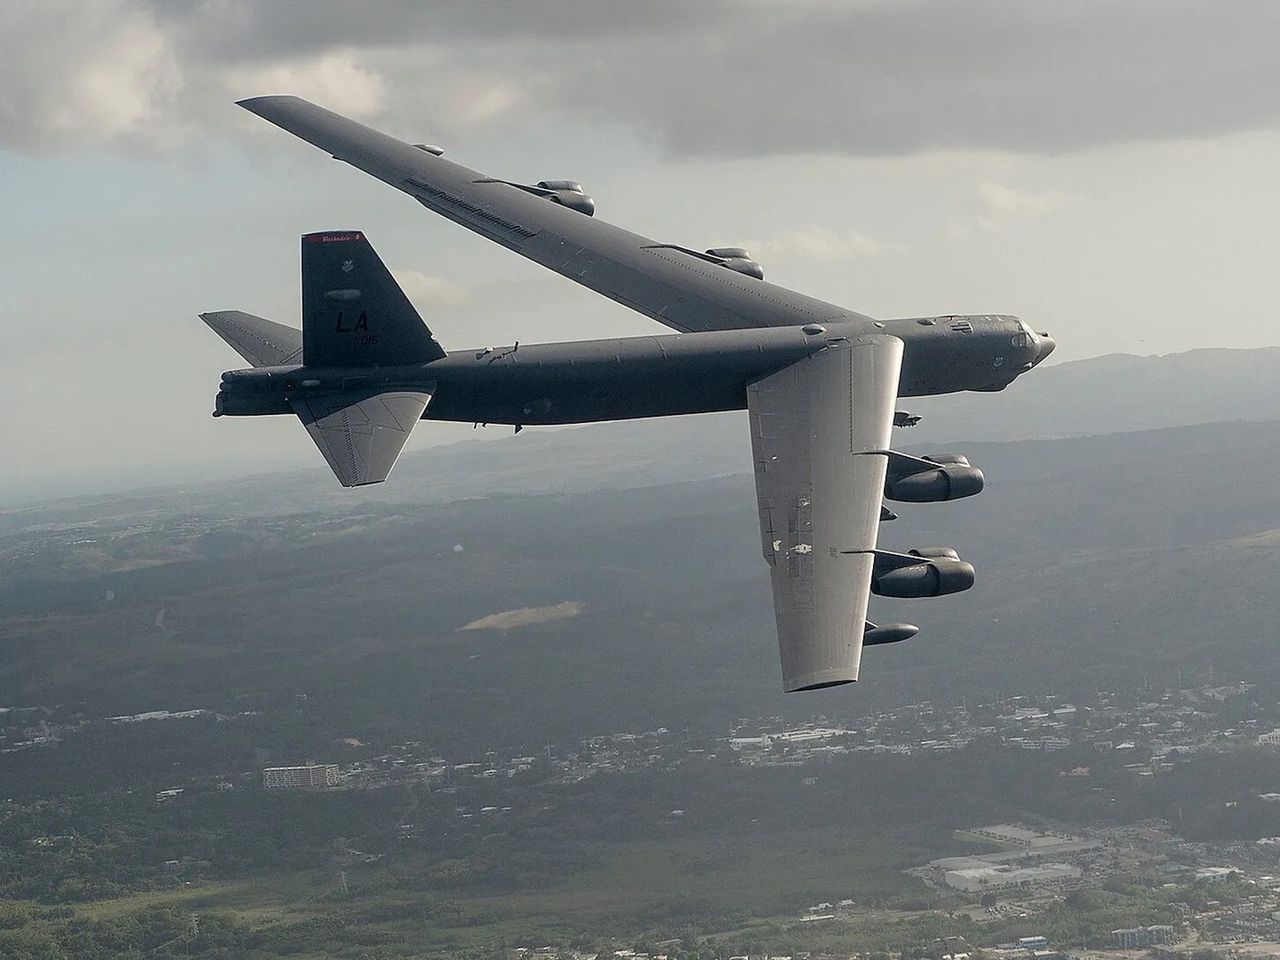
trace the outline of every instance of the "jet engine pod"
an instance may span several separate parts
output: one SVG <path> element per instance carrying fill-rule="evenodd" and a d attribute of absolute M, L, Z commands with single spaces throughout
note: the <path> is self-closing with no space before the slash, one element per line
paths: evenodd
<path fill-rule="evenodd" d="M 972 496 L 982 491 L 986 482 L 982 471 L 969 465 L 967 459 L 958 454 L 943 454 L 919 459 L 891 452 L 886 481 L 885 495 L 890 499 L 902 502 L 940 502 Z"/>
<path fill-rule="evenodd" d="M 741 247 L 716 247 L 705 250 L 706 255 L 720 260 L 722 266 L 737 272 L 760 280 L 764 280 L 764 271 L 762 266 L 756 261 L 750 258 L 748 251 Z"/>
<path fill-rule="evenodd" d="M 959 559 L 958 554 L 950 548 L 922 548 L 905 554 L 876 551 L 871 587 L 873 593 L 881 596 L 901 598 L 919 598 L 940 596 L 964 591 L 972 587 L 976 578 L 973 565 Z"/>
<path fill-rule="evenodd" d="M 537 183 L 538 187 L 545 190 L 556 191 L 567 191 L 579 193 L 585 193 L 580 183 L 570 180 L 542 180 Z"/>
<path fill-rule="evenodd" d="M 748 259 L 729 259 L 724 262 L 724 266 L 734 271 L 751 277 L 760 280 L 764 280 L 764 271 L 762 266 L 758 262 Z"/>
<path fill-rule="evenodd" d="M 594 199 L 586 195 L 569 191 L 554 192 L 550 199 L 554 202 L 589 216 L 593 216 L 595 209 Z"/>
<path fill-rule="evenodd" d="M 960 560 L 960 556 L 954 548 L 946 547 L 924 547 L 910 549 L 907 553 L 908 556 L 918 557 L 926 559 L 941 559 Z"/>
<path fill-rule="evenodd" d="M 893 624 L 877 625 L 868 621 L 865 623 L 863 642 L 864 646 L 889 644 L 899 642 L 911 638 L 919 632 L 919 628 L 912 624 Z"/>
<path fill-rule="evenodd" d="M 542 180 L 535 185 L 539 190 L 546 191 L 552 201 L 589 216 L 593 216 L 595 209 L 594 199 L 590 196 L 585 194 L 580 183 L 570 180 Z"/>

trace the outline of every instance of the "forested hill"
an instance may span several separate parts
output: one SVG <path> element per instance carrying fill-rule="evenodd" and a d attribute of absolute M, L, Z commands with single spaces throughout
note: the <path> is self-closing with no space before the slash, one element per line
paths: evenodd
<path fill-rule="evenodd" d="M 568 429 L 527 429 L 515 437 L 507 427 L 488 427 L 487 439 L 414 449 L 431 438 L 432 423 L 422 423 L 389 483 L 355 490 L 340 489 L 318 455 L 303 445 L 299 471 L 248 476 L 242 479 L 53 501 L 0 512 L 0 533 L 26 525 L 166 510 L 198 511 L 240 516 L 318 510 L 340 513 L 375 503 L 411 504 L 504 494 L 522 495 L 644 486 L 750 472 L 750 451 L 745 412 L 670 419 L 600 424 Z M 924 417 L 917 427 L 895 431 L 894 442 L 901 449 L 925 449 L 939 444 L 967 451 L 973 441 L 1085 436 L 1215 422 L 1264 421 L 1280 417 L 1280 347 L 1249 350 L 1204 349 L 1160 357 L 1114 355 L 1038 368 L 1002 392 L 902 400 L 901 407 Z M 235 421 L 223 421 L 224 429 L 236 430 Z"/>
<path fill-rule="evenodd" d="M 1207 425 L 1100 437 L 969 444 L 963 449 L 988 472 L 989 487 L 977 498 L 946 504 L 902 505 L 902 518 L 881 528 L 887 548 L 953 544 L 978 566 L 978 585 L 965 595 L 921 601 L 872 600 L 872 619 L 920 623 L 919 638 L 866 652 L 862 684 L 811 694 L 781 695 L 768 583 L 760 552 L 751 479 L 745 475 L 646 487 L 434 502 L 367 503 L 341 515 L 320 511 L 251 517 L 160 507 L 122 517 L 99 516 L 0 536 L 0 644 L 6 700 L 16 704 L 79 704 L 93 716 L 157 709 L 259 709 L 307 698 L 318 720 L 296 734 L 319 743 L 370 734 L 455 743 L 526 745 L 654 725 L 721 728 L 750 702 L 752 713 L 849 713 L 931 697 L 955 700 L 1016 691 L 1070 693 L 1100 685 L 1176 682 L 1179 676 L 1253 677 L 1277 672 L 1274 624 L 1280 616 L 1280 500 L 1270 479 L 1280 473 L 1280 422 Z"/>

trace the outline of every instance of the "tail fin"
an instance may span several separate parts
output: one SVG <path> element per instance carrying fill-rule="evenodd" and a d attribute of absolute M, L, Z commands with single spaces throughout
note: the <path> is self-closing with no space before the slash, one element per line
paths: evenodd
<path fill-rule="evenodd" d="M 326 231 L 302 236 L 302 305 L 303 361 L 309 367 L 329 367 L 386 366 L 425 363 L 446 355 L 365 237 L 358 231 Z"/>

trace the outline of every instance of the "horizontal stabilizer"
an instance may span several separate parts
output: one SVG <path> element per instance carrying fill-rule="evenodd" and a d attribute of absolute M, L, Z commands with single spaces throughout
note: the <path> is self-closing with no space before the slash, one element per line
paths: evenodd
<path fill-rule="evenodd" d="M 345 392 L 294 400 L 292 406 L 342 485 L 348 487 L 381 482 L 387 478 L 404 447 L 415 424 L 421 417 L 431 397 L 429 392 L 396 391 L 383 393 Z"/>
<path fill-rule="evenodd" d="M 244 359 L 254 367 L 287 365 L 302 362 L 302 332 L 298 329 L 261 318 L 241 311 L 232 310 L 202 313 L 199 317 Z"/>

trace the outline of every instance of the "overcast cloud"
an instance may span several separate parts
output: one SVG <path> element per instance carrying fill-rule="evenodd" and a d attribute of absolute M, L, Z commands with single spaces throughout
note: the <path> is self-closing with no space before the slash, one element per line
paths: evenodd
<path fill-rule="evenodd" d="M 125 0 L 19 0 L 6 19 L 6 57 L 0 65 L 0 136 L 7 145 L 29 150 L 69 149 L 87 140 L 166 147 L 224 134 L 226 98 L 270 90 L 299 92 L 343 111 L 393 123 L 409 118 L 446 134 L 485 124 L 563 122 L 568 114 L 589 122 L 624 124 L 671 154 L 713 157 L 825 151 L 858 155 L 894 155 L 932 149 L 1073 150 L 1132 140 L 1206 136 L 1275 126 L 1280 120 L 1279 4 L 1266 0 L 1212 4 L 1197 0 L 1028 0 L 808 2 L 721 0 L 594 3 L 567 0 L 340 4 L 218 0 L 144 3 Z"/>
<path fill-rule="evenodd" d="M 747 245 L 774 282 L 880 317 L 992 311 L 1018 313 L 1059 340 L 1052 363 L 1118 351 L 1162 353 L 1199 347 L 1280 345 L 1275 226 L 1280 217 L 1280 4 L 1272 0 L 851 0 L 541 0 L 326 3 L 272 0 L 9 0 L 4 6 L 0 93 L 0 206 L 15 229 L 0 232 L 9 349 L 0 352 L 0 441 L 10 454 L 0 475 L 0 503 L 62 492 L 320 464 L 305 433 L 284 418 L 210 419 L 219 373 L 241 362 L 195 318 L 203 310 L 235 308 L 298 324 L 298 234 L 318 229 L 364 229 L 446 349 L 654 333 L 658 325 L 426 213 L 408 199 L 234 107 L 234 99 L 271 93 L 296 93 L 410 140 L 442 143 L 451 157 L 498 177 L 580 179 L 597 200 L 598 216 L 653 237 L 696 247 Z M 414 432 L 414 447 L 485 433 L 436 422 Z M 989 398 L 992 414 L 1017 401 L 1018 384 Z"/>

